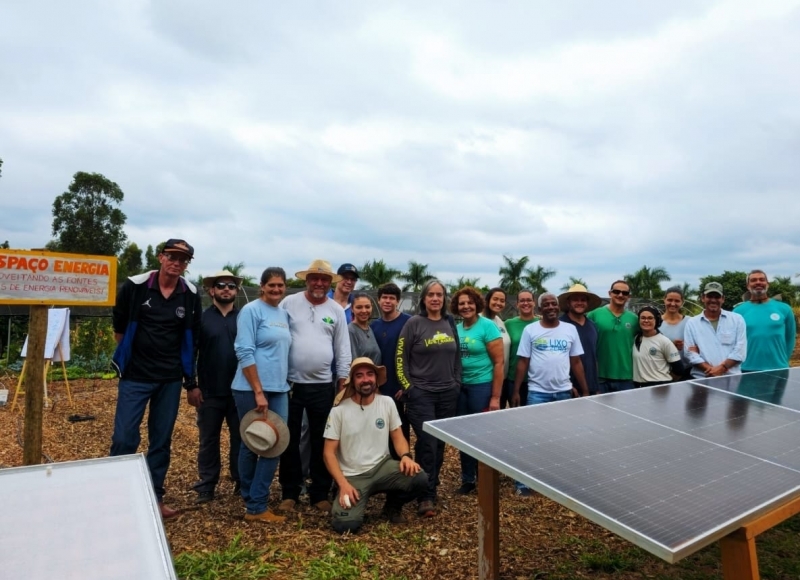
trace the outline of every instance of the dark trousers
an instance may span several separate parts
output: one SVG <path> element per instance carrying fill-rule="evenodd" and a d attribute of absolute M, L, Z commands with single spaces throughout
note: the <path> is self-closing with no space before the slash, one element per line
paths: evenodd
<path fill-rule="evenodd" d="M 310 469 L 311 483 L 308 489 L 311 505 L 328 499 L 332 483 L 332 479 L 323 462 L 324 430 L 334 400 L 334 388 L 332 383 L 299 384 L 294 383 L 289 403 L 288 426 L 290 434 L 290 443 L 280 459 L 279 480 L 282 490 L 282 498 L 298 501 L 303 483 L 303 477 L 300 453 L 300 445 L 303 411 L 308 415 L 311 454 L 310 461 Z"/>
<path fill-rule="evenodd" d="M 199 430 L 199 447 L 197 459 L 199 480 L 193 487 L 198 492 L 213 492 L 220 478 L 221 467 L 220 438 L 223 422 L 227 423 L 230 436 L 230 443 L 228 453 L 228 463 L 232 481 L 240 481 L 238 466 L 238 458 L 241 441 L 239 430 L 239 418 L 233 396 L 210 396 L 204 398 L 204 402 L 197 411 L 197 423 Z"/>
<path fill-rule="evenodd" d="M 514 390 L 514 380 L 505 379 L 503 385 L 503 391 L 502 389 L 500 408 L 502 409 L 506 408 L 506 402 L 510 408 Z M 523 380 L 520 386 L 520 406 L 527 406 L 528 388 L 528 380 Z"/>
<path fill-rule="evenodd" d="M 410 437 L 411 427 L 407 415 L 405 403 L 394 399 L 397 410 L 401 420 L 402 421 L 401 430 L 407 442 L 410 442 Z M 392 458 L 399 461 L 400 457 L 394 447 L 391 437 L 389 435 L 389 446 L 390 454 Z"/>
<path fill-rule="evenodd" d="M 439 476 L 444 456 L 445 443 L 432 435 L 423 431 L 423 424 L 428 421 L 456 416 L 459 393 L 458 387 L 439 392 L 432 392 L 412 387 L 408 392 L 406 408 L 409 420 L 416 435 L 415 458 L 421 467 L 428 475 L 428 488 L 419 500 L 423 501 L 427 500 L 436 501 L 436 489 L 439 483 Z"/>

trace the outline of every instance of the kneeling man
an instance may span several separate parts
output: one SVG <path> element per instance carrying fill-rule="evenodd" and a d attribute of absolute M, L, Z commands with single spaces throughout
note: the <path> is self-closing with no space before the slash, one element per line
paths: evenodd
<path fill-rule="evenodd" d="M 357 531 L 362 525 L 367 501 L 371 495 L 386 491 L 384 514 L 393 523 L 405 523 L 401 508 L 405 503 L 417 499 L 427 488 L 427 475 L 413 459 L 401 428 L 401 421 L 393 398 L 377 394 L 378 387 L 386 382 L 386 368 L 376 365 L 366 356 L 352 361 L 349 377 L 344 389 L 332 408 L 324 432 L 324 462 L 339 489 L 332 511 L 334 529 L 340 533 Z M 388 443 L 390 438 L 401 461 L 391 459 Z"/>

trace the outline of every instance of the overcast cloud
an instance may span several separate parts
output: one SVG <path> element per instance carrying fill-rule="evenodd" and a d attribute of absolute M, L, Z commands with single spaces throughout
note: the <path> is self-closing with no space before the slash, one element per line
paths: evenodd
<path fill-rule="evenodd" d="M 310 3 L 178 1 L 34 1 L 0 3 L 0 156 L 2 160 L 0 238 L 17 248 L 40 247 L 50 239 L 51 205 L 77 171 L 98 172 L 118 183 L 125 193 L 126 233 L 141 247 L 182 236 L 197 248 L 192 273 L 210 273 L 226 262 L 244 261 L 253 276 L 269 265 L 283 265 L 291 275 L 316 258 L 359 265 L 376 258 L 402 270 L 409 259 L 424 262 L 445 281 L 465 274 L 493 286 L 503 253 L 558 270 L 549 287 L 557 290 L 570 276 L 583 277 L 600 294 L 611 281 L 646 264 L 666 267 L 675 282 L 697 283 L 700 276 L 759 267 L 776 276 L 800 272 L 800 0 L 488 2 L 318 2 Z"/>

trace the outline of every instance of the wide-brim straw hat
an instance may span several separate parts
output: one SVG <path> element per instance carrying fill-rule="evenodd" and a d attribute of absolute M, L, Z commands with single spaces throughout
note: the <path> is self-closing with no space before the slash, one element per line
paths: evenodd
<path fill-rule="evenodd" d="M 570 295 L 582 294 L 586 296 L 588 300 L 587 312 L 596 309 L 603 303 L 599 296 L 588 291 L 588 290 L 583 284 L 575 284 L 568 289 L 568 291 L 558 296 L 558 300 L 559 306 L 562 311 L 567 311 L 569 308 L 568 299 Z"/>
<path fill-rule="evenodd" d="M 288 446 L 290 439 L 289 428 L 280 415 L 271 410 L 267 410 L 266 415 L 254 409 L 245 414 L 240 423 L 240 435 L 242 440 L 251 451 L 260 457 L 273 458 L 282 454 Z"/>
<path fill-rule="evenodd" d="M 349 376 L 343 390 L 337 394 L 334 402 L 334 406 L 338 405 L 341 401 L 349 398 L 356 392 L 353 383 L 353 374 L 356 368 L 363 366 L 369 366 L 375 371 L 377 380 L 377 386 L 379 387 L 386 383 L 387 377 L 385 366 L 376 365 L 369 357 L 359 357 L 352 361 Z"/>
<path fill-rule="evenodd" d="M 305 280 L 308 274 L 320 274 L 330 276 L 332 279 L 332 283 L 336 283 L 342 280 L 341 276 L 332 270 L 331 264 L 327 261 L 319 259 L 312 261 L 308 269 L 296 272 L 295 277 L 301 280 Z"/>
<path fill-rule="evenodd" d="M 235 275 L 230 272 L 226 270 L 221 270 L 212 275 L 203 278 L 203 287 L 209 288 L 215 283 L 217 279 L 222 278 L 229 278 L 234 279 L 238 287 L 240 286 L 244 278 Z"/>

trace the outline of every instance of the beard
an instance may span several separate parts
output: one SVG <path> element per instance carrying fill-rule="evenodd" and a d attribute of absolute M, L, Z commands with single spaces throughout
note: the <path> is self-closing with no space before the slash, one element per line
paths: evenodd
<path fill-rule="evenodd" d="M 214 296 L 214 300 L 217 302 L 221 304 L 228 304 L 233 303 L 236 299 L 236 294 L 231 294 L 230 297 L 224 297 L 216 295 Z"/>
<path fill-rule="evenodd" d="M 362 398 L 368 397 L 377 391 L 377 385 L 373 381 L 368 383 L 362 383 L 355 387 L 355 392 Z"/>

